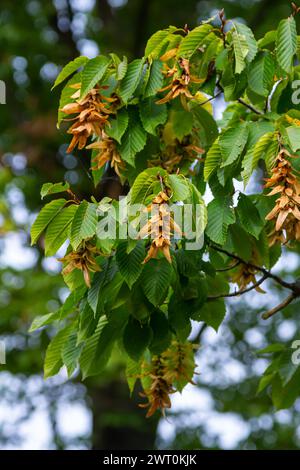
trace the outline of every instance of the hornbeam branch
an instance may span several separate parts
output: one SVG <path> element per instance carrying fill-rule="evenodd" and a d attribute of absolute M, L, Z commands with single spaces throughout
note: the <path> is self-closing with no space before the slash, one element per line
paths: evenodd
<path fill-rule="evenodd" d="M 241 98 L 238 98 L 238 102 L 246 107 L 255 113 L 259 115 L 265 114 L 263 112 L 257 109 L 253 106 L 245 101 Z"/>
<path fill-rule="evenodd" d="M 275 275 L 266 269 L 260 266 L 258 266 L 250 262 L 245 261 L 237 255 L 231 253 L 224 249 L 214 245 L 210 245 L 211 248 L 224 254 L 239 262 L 244 264 L 255 269 L 263 274 L 262 278 L 256 283 L 249 288 L 233 293 L 226 295 L 226 297 L 232 297 L 238 295 L 248 292 L 254 288 L 268 278 L 272 279 L 283 287 L 288 289 L 293 292 L 284 300 L 279 304 L 262 315 L 262 319 L 268 319 L 283 309 L 291 303 L 295 299 L 300 297 L 300 283 L 296 282 L 290 283 L 285 281 L 278 276 Z M 208 298 L 208 300 L 213 300 L 219 297 L 225 297 L 225 295 L 219 295 L 212 298 Z"/>
<path fill-rule="evenodd" d="M 265 320 L 269 319 L 271 317 L 281 310 L 283 309 L 291 303 L 297 296 L 295 293 L 292 293 L 284 300 L 279 304 L 272 309 L 271 309 L 263 314 L 262 317 Z"/>
<path fill-rule="evenodd" d="M 224 254 L 240 262 L 261 272 L 281 285 L 281 286 L 291 290 L 296 293 L 296 290 L 300 296 L 300 292 L 295 283 L 290 283 L 285 281 L 279 277 L 280 276 L 275 275 L 266 269 L 262 267 L 252 263 L 244 260 L 240 257 L 239 256 L 229 252 L 226 250 L 222 248 L 218 247 L 214 245 L 210 245 L 211 248 Z"/>
<path fill-rule="evenodd" d="M 233 269 L 239 265 L 240 264 L 242 263 L 239 261 L 238 261 L 232 265 L 225 268 L 216 269 L 216 272 L 225 272 Z"/>
<path fill-rule="evenodd" d="M 207 299 L 208 301 L 212 301 L 220 298 L 231 297 L 233 297 L 241 295 L 246 293 L 256 288 L 266 280 L 268 276 L 265 273 L 256 283 L 252 284 L 253 285 L 249 287 L 241 290 L 226 294 L 222 294 L 214 296 L 208 296 Z"/>

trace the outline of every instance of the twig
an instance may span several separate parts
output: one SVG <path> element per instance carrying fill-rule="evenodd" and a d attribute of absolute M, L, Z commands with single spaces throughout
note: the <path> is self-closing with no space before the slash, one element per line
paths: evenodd
<path fill-rule="evenodd" d="M 238 102 L 246 107 L 255 113 L 259 115 L 263 115 L 264 113 L 245 101 L 241 98 L 238 98 Z"/>
<path fill-rule="evenodd" d="M 228 294 L 225 296 L 230 297 L 235 295 L 239 295 L 253 289 L 257 284 L 260 284 L 264 280 L 268 278 L 272 279 L 283 287 L 288 289 L 293 292 L 283 301 L 272 309 L 266 312 L 261 317 L 266 320 L 287 306 L 295 299 L 300 297 L 300 285 L 299 281 L 289 283 L 280 278 L 261 266 L 258 266 L 250 262 L 247 262 L 243 260 L 238 256 L 222 248 L 212 245 L 210 245 L 211 248 L 224 254 L 238 261 L 263 273 L 263 275 L 256 285 L 252 284 L 251 288 L 246 289 L 237 293 Z M 208 298 L 208 300 L 215 300 L 212 298 Z"/>
<path fill-rule="evenodd" d="M 293 291 L 295 293 L 297 290 L 299 295 L 300 295 L 299 287 L 297 288 L 296 284 L 287 282 L 281 279 L 279 276 L 275 275 L 266 269 L 262 267 L 246 261 L 237 255 L 233 254 L 222 248 L 218 247 L 214 245 L 210 245 L 211 248 L 224 254 L 240 262 L 261 272 L 278 283 L 282 286 Z"/>
<path fill-rule="evenodd" d="M 192 343 L 197 344 L 198 344 L 200 340 L 203 333 L 207 327 L 208 325 L 205 323 L 203 323 L 195 337 L 192 341 Z"/>
<path fill-rule="evenodd" d="M 240 263 L 241 265 L 241 261 L 237 261 L 237 262 L 230 266 L 225 268 L 216 269 L 216 272 L 225 272 L 233 269 L 239 265 Z"/>
<path fill-rule="evenodd" d="M 197 104 L 201 105 L 204 105 L 216 98 L 221 94 L 222 94 L 222 92 L 220 89 L 215 95 L 208 99 L 203 102 Z"/>
<path fill-rule="evenodd" d="M 229 297 L 233 297 L 241 295 L 246 293 L 256 288 L 266 280 L 268 276 L 265 274 L 264 274 L 261 279 L 260 279 L 255 283 L 251 286 L 245 289 L 226 294 L 221 294 L 214 296 L 209 296 L 207 297 L 207 301 L 212 301 L 221 298 Z"/>
<path fill-rule="evenodd" d="M 291 303 L 297 296 L 295 293 L 292 293 L 284 300 L 279 304 L 272 309 L 271 309 L 263 314 L 262 317 L 265 320 L 269 319 L 271 317 L 281 310 L 283 309 Z"/>
<path fill-rule="evenodd" d="M 253 112 L 259 115 L 263 115 L 264 113 L 245 101 L 241 98 L 238 98 L 238 102 L 243 105 L 249 109 Z M 224 90 L 222 86 L 220 84 L 220 79 L 216 82 L 216 86 L 223 92 L 224 92 Z"/>

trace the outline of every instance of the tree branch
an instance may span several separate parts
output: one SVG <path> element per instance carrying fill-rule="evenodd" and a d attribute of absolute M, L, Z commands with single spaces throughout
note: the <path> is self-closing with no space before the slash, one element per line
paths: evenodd
<path fill-rule="evenodd" d="M 204 322 L 199 329 L 199 330 L 196 335 L 194 339 L 193 339 L 190 341 L 194 344 L 198 344 L 200 340 L 203 333 L 207 327 L 208 325 Z"/>
<path fill-rule="evenodd" d="M 296 291 L 299 296 L 300 294 L 300 290 L 298 286 L 294 283 L 290 283 L 285 281 L 279 277 L 280 276 L 275 275 L 266 269 L 250 262 L 247 262 L 237 255 L 233 254 L 222 248 L 218 247 L 214 245 L 210 245 L 211 248 L 224 254 L 240 262 L 261 272 L 266 275 L 266 277 L 270 278 L 272 279 L 283 287 L 284 287 L 293 291 L 295 293 Z"/>
<path fill-rule="evenodd" d="M 246 107 L 255 113 L 259 115 L 263 115 L 264 113 L 245 101 L 241 98 L 238 98 L 238 102 Z"/>
<path fill-rule="evenodd" d="M 291 303 L 297 296 L 295 293 L 293 293 L 288 296 L 288 297 L 275 307 L 266 312 L 262 315 L 262 318 L 265 320 L 269 319 L 271 317 L 281 310 L 283 309 Z"/>
<path fill-rule="evenodd" d="M 251 286 L 245 289 L 226 294 L 221 294 L 214 296 L 208 296 L 207 299 L 208 301 L 212 301 L 220 298 L 231 297 L 233 297 L 241 295 L 246 293 L 256 288 L 266 280 L 268 276 L 265 274 L 264 274 L 261 279 L 260 279 L 255 283 Z"/>
<path fill-rule="evenodd" d="M 222 90 L 219 90 L 215 95 L 200 103 L 197 104 L 201 105 L 204 105 L 216 98 L 223 93 Z"/>
<path fill-rule="evenodd" d="M 216 272 L 225 272 L 233 269 L 239 265 L 240 263 L 241 265 L 241 261 L 237 261 L 237 262 L 230 266 L 225 268 L 216 269 Z"/>
<path fill-rule="evenodd" d="M 245 101 L 241 98 L 238 98 L 237 100 L 238 102 L 246 107 L 256 114 L 261 115 L 265 114 L 264 113 Z M 220 81 L 221 77 L 219 77 L 219 78 L 217 81 L 216 86 L 222 91 L 220 92 L 224 92 L 224 90 L 222 86 L 220 85 Z"/>

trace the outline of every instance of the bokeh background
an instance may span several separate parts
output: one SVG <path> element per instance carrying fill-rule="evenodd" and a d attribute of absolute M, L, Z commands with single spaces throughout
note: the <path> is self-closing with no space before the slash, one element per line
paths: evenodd
<path fill-rule="evenodd" d="M 39 191 L 43 182 L 67 179 L 82 196 L 90 193 L 92 185 L 87 171 L 89 164 L 85 156 L 66 155 L 66 136 L 55 127 L 59 92 L 50 90 L 56 75 L 64 64 L 80 54 L 92 57 L 100 53 L 114 52 L 132 57 L 141 55 L 147 39 L 152 33 L 171 24 L 194 27 L 202 19 L 211 17 L 217 10 L 224 8 L 228 18 L 243 18 L 259 38 L 269 29 L 276 29 L 279 19 L 290 14 L 289 2 L 272 0 L 210 1 L 184 0 L 34 0 L 0 0 L 0 79 L 5 81 L 7 89 L 7 105 L 0 105 L 0 339 L 6 342 L 7 365 L 0 365 L 0 449 L 202 449 L 245 449 L 300 448 L 300 400 L 289 410 L 274 411 L 268 394 L 256 395 L 257 383 L 268 362 L 266 358 L 257 355 L 256 351 L 271 342 L 280 341 L 287 343 L 300 336 L 297 304 L 290 306 L 284 313 L 268 323 L 261 321 L 259 313 L 282 297 L 279 289 L 269 286 L 271 294 L 263 296 L 251 292 L 242 300 L 234 299 L 228 303 L 226 321 L 217 334 L 209 328 L 201 328 L 199 333 L 201 346 L 197 359 L 198 366 L 197 386 L 190 386 L 181 394 L 174 395 L 172 409 L 166 421 L 157 416 L 146 420 L 143 411 L 137 407 L 138 395 L 130 399 L 120 361 L 115 359 L 103 375 L 81 383 L 77 375 L 69 382 L 63 370 L 59 376 L 43 381 L 42 366 L 46 345 L 53 332 L 49 329 L 29 335 L 28 328 L 34 317 L 57 309 L 68 293 L 59 274 L 60 265 L 55 258 L 44 258 L 40 247 L 31 248 L 28 234 L 30 225 L 41 205 Z M 288 278 L 300 277 L 299 257 L 296 253 L 284 255 L 284 259 L 275 269 Z"/>

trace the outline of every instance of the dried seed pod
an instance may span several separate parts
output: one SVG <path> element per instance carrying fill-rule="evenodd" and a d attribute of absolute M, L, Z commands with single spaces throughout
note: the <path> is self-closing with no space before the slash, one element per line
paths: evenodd
<path fill-rule="evenodd" d="M 67 275 L 75 269 L 80 269 L 83 273 L 84 279 L 87 286 L 91 288 L 90 276 L 90 272 L 96 272 L 101 270 L 94 257 L 100 254 L 99 250 L 89 242 L 83 242 L 80 246 L 76 251 L 72 251 L 63 257 L 58 260 L 63 263 L 67 263 L 62 272 L 63 275 Z"/>
<path fill-rule="evenodd" d="M 101 168 L 108 162 L 110 162 L 111 168 L 112 166 L 119 177 L 121 172 L 125 168 L 125 164 L 120 155 L 118 151 L 115 143 L 113 139 L 109 138 L 103 131 L 102 134 L 101 139 L 96 142 L 94 142 L 86 147 L 88 149 L 96 149 L 100 151 L 97 154 L 93 159 L 93 163 L 92 170 L 97 170 Z"/>
<path fill-rule="evenodd" d="M 182 234 L 181 229 L 176 224 L 170 212 L 168 204 L 169 196 L 162 190 L 152 201 L 150 205 L 147 207 L 147 211 L 151 212 L 152 216 L 139 233 L 139 238 L 144 238 L 150 235 L 153 240 L 146 256 L 143 262 L 144 263 L 148 262 L 151 258 L 156 258 L 160 251 L 170 263 L 172 262 L 170 252 L 170 248 L 171 244 L 170 240 L 172 232 L 176 231 L 178 234 Z"/>
<path fill-rule="evenodd" d="M 66 104 L 61 110 L 63 112 L 68 115 L 77 114 L 77 116 L 70 119 L 75 121 L 68 130 L 67 132 L 73 136 L 70 144 L 67 150 L 68 153 L 72 152 L 77 145 L 78 149 L 83 149 L 86 145 L 88 138 L 95 134 L 96 135 L 100 136 L 103 129 L 109 118 L 110 114 L 115 113 L 115 109 L 118 103 L 118 97 L 106 97 L 100 93 L 101 87 L 96 87 L 90 90 L 88 94 L 82 99 L 80 99 L 80 84 L 76 84 L 71 86 L 77 90 L 71 97 L 75 102 Z"/>
<path fill-rule="evenodd" d="M 292 166 L 288 158 L 292 157 L 286 149 L 281 149 L 275 160 L 275 166 L 272 170 L 272 176 L 266 180 L 265 188 L 273 188 L 268 196 L 280 194 L 276 201 L 274 208 L 266 215 L 266 220 L 275 220 L 275 230 L 270 233 L 269 240 L 271 245 L 279 241 L 282 243 L 292 240 L 300 240 L 300 185 L 295 175 L 292 170 Z M 285 236 L 283 232 L 285 230 Z"/>

